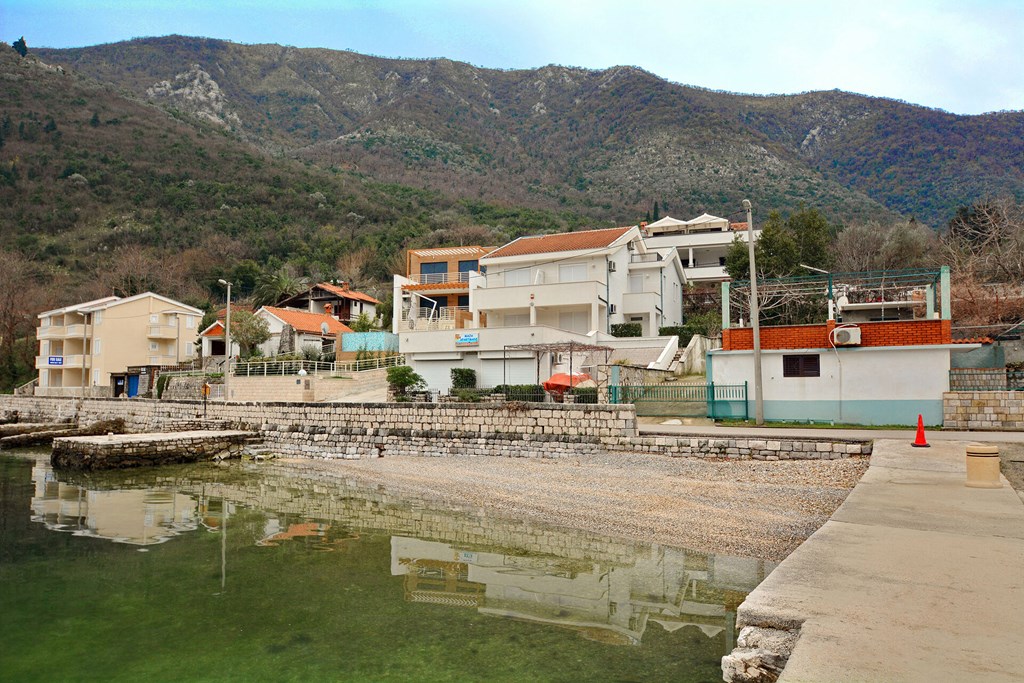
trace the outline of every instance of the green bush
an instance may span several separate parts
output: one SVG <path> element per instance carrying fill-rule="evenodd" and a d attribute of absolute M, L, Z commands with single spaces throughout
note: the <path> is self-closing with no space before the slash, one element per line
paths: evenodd
<path fill-rule="evenodd" d="M 396 400 L 407 400 L 408 392 L 421 391 L 426 388 L 426 384 L 423 378 L 409 366 L 396 366 L 387 369 L 387 378 L 388 384 Z"/>
<path fill-rule="evenodd" d="M 454 394 L 460 402 L 472 403 L 481 402 L 481 395 L 480 391 L 472 388 L 461 388 L 455 390 Z"/>
<path fill-rule="evenodd" d="M 452 368 L 450 372 L 452 385 L 452 389 L 470 389 L 476 387 L 477 379 L 475 370 L 468 368 Z"/>
<path fill-rule="evenodd" d="M 684 326 L 666 326 L 662 327 L 659 327 L 658 336 L 678 336 L 681 338 L 686 334 L 688 334 L 688 329 Z"/>
<path fill-rule="evenodd" d="M 642 323 L 631 322 L 629 323 L 625 323 L 613 324 L 611 327 L 611 334 L 615 337 L 638 337 L 642 336 Z"/>
<path fill-rule="evenodd" d="M 164 392 L 166 388 L 170 383 L 173 378 L 172 376 L 164 375 L 160 375 L 157 380 L 156 389 L 157 399 L 161 399 Z"/>
<path fill-rule="evenodd" d="M 575 399 L 575 403 L 598 404 L 598 387 L 577 387 L 570 390 Z"/>
<path fill-rule="evenodd" d="M 527 384 L 523 385 L 498 385 L 491 392 L 496 393 L 504 394 L 507 401 L 515 401 L 544 402 L 546 395 L 544 388 L 540 385 L 536 384 Z"/>

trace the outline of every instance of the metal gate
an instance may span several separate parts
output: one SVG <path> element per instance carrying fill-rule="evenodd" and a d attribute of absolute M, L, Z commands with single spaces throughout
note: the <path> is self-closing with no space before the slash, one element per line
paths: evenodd
<path fill-rule="evenodd" d="M 731 418 L 748 419 L 747 398 L 747 383 L 736 385 L 727 385 L 711 383 L 691 384 L 666 383 L 654 385 L 610 385 L 608 389 L 609 402 L 613 404 L 635 404 L 639 416 L 676 416 L 685 417 L 705 416 L 715 419 Z"/>

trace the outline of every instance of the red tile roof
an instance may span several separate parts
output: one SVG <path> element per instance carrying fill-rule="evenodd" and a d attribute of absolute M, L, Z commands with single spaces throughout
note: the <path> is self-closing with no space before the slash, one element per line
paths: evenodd
<path fill-rule="evenodd" d="M 747 221 L 741 222 L 730 222 L 730 229 L 734 231 L 746 231 L 748 228 Z"/>
<path fill-rule="evenodd" d="M 951 339 L 952 344 L 972 344 L 976 343 L 983 344 L 990 344 L 995 342 L 991 337 L 985 336 L 980 337 L 958 338 Z"/>
<path fill-rule="evenodd" d="M 584 231 L 527 237 L 521 237 L 487 254 L 484 258 L 493 258 L 569 251 L 597 249 L 606 248 L 635 227 L 633 226 L 625 227 Z"/>
<path fill-rule="evenodd" d="M 248 306 L 242 305 L 232 304 L 231 308 L 233 314 L 242 311 L 240 312 L 255 313 L 254 309 Z M 217 312 L 217 320 L 223 320 L 226 316 L 226 307 L 222 307 Z"/>
<path fill-rule="evenodd" d="M 315 286 L 344 298 L 362 301 L 375 304 L 380 304 L 380 301 L 364 293 L 344 287 L 325 282 L 315 284 Z"/>
<path fill-rule="evenodd" d="M 321 334 L 321 324 L 327 322 L 329 335 L 352 332 L 350 328 L 334 318 L 325 314 L 312 313 L 296 310 L 266 306 L 262 308 L 286 323 L 290 325 L 297 331 L 317 334 Z"/>
<path fill-rule="evenodd" d="M 210 325 L 202 334 L 202 336 L 220 338 L 224 337 L 224 325 L 221 321 L 217 321 Z"/>
<path fill-rule="evenodd" d="M 457 281 L 453 282 L 429 283 L 403 285 L 403 289 L 407 291 L 428 291 L 451 290 L 468 290 L 468 282 L 462 282 Z"/>

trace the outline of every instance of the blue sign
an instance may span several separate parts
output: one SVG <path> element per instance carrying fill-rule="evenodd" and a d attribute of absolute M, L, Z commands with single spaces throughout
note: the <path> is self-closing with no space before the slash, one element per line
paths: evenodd
<path fill-rule="evenodd" d="M 63 366 L 63 356 L 48 356 L 48 365 L 53 366 Z"/>
<path fill-rule="evenodd" d="M 470 346 L 479 344 L 479 333 L 456 333 L 455 346 Z"/>

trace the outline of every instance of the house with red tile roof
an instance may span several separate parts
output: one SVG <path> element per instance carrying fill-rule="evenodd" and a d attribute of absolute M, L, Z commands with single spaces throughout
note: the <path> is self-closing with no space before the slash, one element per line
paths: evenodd
<path fill-rule="evenodd" d="M 260 348 L 264 356 L 273 356 L 286 353 L 300 353 L 307 347 L 321 351 L 327 348 L 333 348 L 338 337 L 353 330 L 333 316 L 323 313 L 316 313 L 280 307 L 264 306 L 254 315 L 267 321 L 271 336 Z"/>
<path fill-rule="evenodd" d="M 368 294 L 352 289 L 347 282 L 334 283 L 330 282 L 320 282 L 297 294 L 278 302 L 277 307 L 302 310 L 310 313 L 323 314 L 337 318 L 344 322 L 350 322 L 362 314 L 366 314 L 372 319 L 376 317 L 376 308 L 381 302 Z"/>
<path fill-rule="evenodd" d="M 452 366 L 476 368 L 481 387 L 509 383 L 539 383 L 541 362 L 533 352 L 513 351 L 510 360 L 507 345 L 572 342 L 594 345 L 604 341 L 623 342 L 612 335 L 613 325 L 636 323 L 651 346 L 665 347 L 666 340 L 657 336 L 660 327 L 679 325 L 682 321 L 682 299 L 685 277 L 676 249 L 652 250 L 636 226 L 521 237 L 486 253 L 482 247 L 454 247 L 410 253 L 407 274 L 395 276 L 392 328 L 399 337 L 399 349 L 433 389 L 447 389 Z M 421 267 L 423 263 L 437 262 L 437 274 Z M 552 355 L 544 362 L 556 366 L 558 358 Z M 459 260 L 459 271 L 452 269 L 452 260 Z"/>

